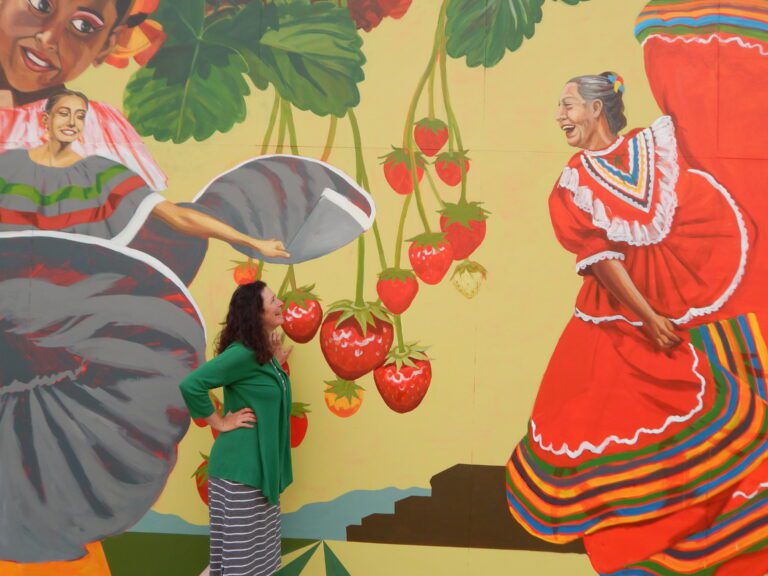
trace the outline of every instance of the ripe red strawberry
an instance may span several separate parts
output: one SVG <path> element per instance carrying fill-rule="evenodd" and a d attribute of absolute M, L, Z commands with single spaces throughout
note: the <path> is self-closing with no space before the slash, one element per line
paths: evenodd
<path fill-rule="evenodd" d="M 307 413 L 312 412 L 307 408 L 310 404 L 293 402 L 292 405 L 290 420 L 290 437 L 291 447 L 294 448 L 298 447 L 303 441 L 306 435 L 308 427 L 308 420 Z"/>
<path fill-rule="evenodd" d="M 458 204 L 447 203 L 441 211 L 440 228 L 445 234 L 445 238 L 452 246 L 454 260 L 463 260 L 470 256 L 482 243 L 486 234 L 486 222 L 489 212 L 483 209 L 478 202 L 468 203 L 462 199 Z"/>
<path fill-rule="evenodd" d="M 399 19 L 406 13 L 411 4 L 412 0 L 348 0 L 347 4 L 351 17 L 355 22 L 358 29 L 363 28 L 367 33 L 379 25 L 383 18 L 388 17 Z"/>
<path fill-rule="evenodd" d="M 443 233 L 425 233 L 411 239 L 412 243 L 409 248 L 409 259 L 413 270 L 420 280 L 427 284 L 434 285 L 439 283 L 447 273 L 453 260 L 453 249 Z"/>
<path fill-rule="evenodd" d="M 445 122 L 439 119 L 429 118 L 424 118 L 416 123 L 414 129 L 414 139 L 420 149 L 426 156 L 433 157 L 443 148 L 449 137 L 448 127 Z"/>
<path fill-rule="evenodd" d="M 450 186 L 455 186 L 461 183 L 462 177 L 461 163 L 463 162 L 465 172 L 469 172 L 470 164 L 465 152 L 445 152 L 438 155 L 435 162 L 435 168 L 438 175 L 444 183 Z"/>
<path fill-rule="evenodd" d="M 238 285 L 243 285 L 252 283 L 259 279 L 259 266 L 250 257 L 247 261 L 232 261 L 238 265 L 233 268 L 233 278 Z"/>
<path fill-rule="evenodd" d="M 432 375 L 431 364 L 423 348 L 415 345 L 409 345 L 402 349 L 394 348 L 387 358 L 388 362 L 374 371 L 374 380 L 381 396 L 389 408 L 398 413 L 405 413 L 413 410 L 421 403 L 429 388 Z"/>
<path fill-rule="evenodd" d="M 202 454 L 203 461 L 197 468 L 193 474 L 199 495 L 205 505 L 208 506 L 208 455 Z"/>
<path fill-rule="evenodd" d="M 288 362 L 287 361 L 283 363 L 282 362 L 281 366 L 288 376 L 290 377 L 290 366 Z"/>
<path fill-rule="evenodd" d="M 342 301 L 333 305 L 322 324 L 320 332 L 320 344 L 324 357 L 334 373 L 344 380 L 354 380 L 372 371 L 383 363 L 394 339 L 393 328 L 388 315 L 379 304 L 370 304 L 360 307 L 349 301 Z"/>
<path fill-rule="evenodd" d="M 283 314 L 284 320 L 282 327 L 285 334 L 297 343 L 307 343 L 316 335 L 322 321 L 323 312 L 319 302 L 319 298 L 312 293 L 313 285 L 288 292 L 284 297 L 284 310 Z"/>
<path fill-rule="evenodd" d="M 418 293 L 419 285 L 413 272 L 408 270 L 389 268 L 380 273 L 376 288 L 378 294 L 382 302 L 391 313 L 395 314 L 401 314 L 407 310 Z"/>
<path fill-rule="evenodd" d="M 386 180 L 395 192 L 402 195 L 409 195 L 413 190 L 413 185 L 411 169 L 411 162 L 408 152 L 402 148 L 397 148 L 393 147 L 393 151 L 383 157 L 384 172 Z M 416 175 L 419 182 L 422 180 L 425 166 L 423 156 L 420 152 L 415 154 L 416 168 Z"/>

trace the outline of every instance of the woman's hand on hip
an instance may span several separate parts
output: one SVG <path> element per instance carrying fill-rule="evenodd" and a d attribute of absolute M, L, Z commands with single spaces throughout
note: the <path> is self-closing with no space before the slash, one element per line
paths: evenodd
<path fill-rule="evenodd" d="M 257 417 L 251 408 L 244 408 L 235 412 L 229 412 L 223 416 L 221 416 L 215 412 L 209 417 L 205 419 L 211 427 L 219 432 L 228 432 L 240 428 L 253 428 L 257 421 Z"/>

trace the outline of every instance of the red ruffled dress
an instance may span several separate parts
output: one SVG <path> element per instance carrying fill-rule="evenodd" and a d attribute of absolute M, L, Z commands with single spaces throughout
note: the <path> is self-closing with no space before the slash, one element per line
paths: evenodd
<path fill-rule="evenodd" d="M 603 574 L 674 574 L 636 563 L 656 561 L 655 556 L 702 530 L 712 529 L 712 522 L 731 507 L 734 494 L 759 484 L 761 464 L 768 450 L 768 415 L 758 393 L 765 350 L 755 314 L 724 320 L 718 313 L 737 289 L 746 269 L 751 234 L 738 207 L 726 189 L 706 173 L 688 168 L 679 156 L 672 119 L 665 116 L 646 129 L 632 131 L 605 150 L 579 152 L 569 163 L 549 198 L 550 212 L 557 239 L 576 256 L 576 271 L 584 277 L 574 315 L 561 336 L 542 381 L 527 433 L 508 461 L 507 495 L 511 513 L 525 528 L 538 537 L 562 544 L 582 537 L 595 568 Z M 607 259 L 621 260 L 632 280 L 654 310 L 679 325 L 684 342 L 668 353 L 657 351 L 642 331 L 640 320 L 618 302 L 591 273 L 591 265 Z M 747 540 L 719 547 L 718 561 L 735 556 Z M 715 566 L 713 559 L 696 558 L 696 566 Z"/>

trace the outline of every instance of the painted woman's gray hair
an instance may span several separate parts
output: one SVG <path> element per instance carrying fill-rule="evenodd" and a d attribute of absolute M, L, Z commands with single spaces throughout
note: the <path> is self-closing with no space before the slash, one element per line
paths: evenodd
<path fill-rule="evenodd" d="M 603 104 L 603 108 L 611 133 L 617 134 L 628 125 L 624 112 L 623 91 L 615 91 L 614 84 L 608 76 L 617 77 L 614 72 L 605 72 L 600 75 L 586 75 L 573 78 L 567 82 L 576 84 L 580 95 L 588 102 L 600 100 Z"/>

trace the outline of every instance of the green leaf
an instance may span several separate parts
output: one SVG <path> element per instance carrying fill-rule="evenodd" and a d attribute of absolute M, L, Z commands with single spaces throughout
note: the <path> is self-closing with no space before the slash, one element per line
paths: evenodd
<path fill-rule="evenodd" d="M 447 10 L 447 53 L 454 58 L 466 58 L 467 65 L 471 67 L 481 66 L 492 67 L 502 60 L 506 50 L 515 51 L 521 46 L 525 38 L 529 39 L 534 35 L 535 27 L 542 19 L 542 6 L 545 0 L 485 0 L 481 2 L 474 0 L 451 0 Z"/>
<path fill-rule="evenodd" d="M 331 114 L 341 118 L 349 109 L 358 105 L 360 96 L 357 84 L 364 79 L 363 66 L 365 59 L 362 50 L 362 40 L 346 8 L 340 8 L 329 2 L 312 3 L 308 0 L 295 0 L 277 5 L 279 16 L 279 29 L 266 31 L 261 39 L 258 59 L 265 64 L 263 72 L 281 95 L 301 110 L 308 110 L 320 116 Z"/>
<path fill-rule="evenodd" d="M 260 2 L 250 2 L 240 11 L 228 14 L 227 18 L 217 25 L 211 27 L 206 36 L 211 40 L 232 49 L 242 58 L 247 67 L 247 74 L 258 90 L 265 90 L 269 85 L 269 71 L 263 59 L 261 40 L 265 33 L 270 29 L 279 30 L 279 18 L 276 5 L 271 3 L 267 4 Z"/>
<path fill-rule="evenodd" d="M 351 576 L 350 574 L 342 564 L 338 558 L 331 550 L 327 543 L 323 542 L 326 576 Z"/>
<path fill-rule="evenodd" d="M 307 408 L 311 405 L 307 403 L 292 402 L 291 415 L 293 417 L 300 417 L 307 413 L 312 412 Z"/>
<path fill-rule="evenodd" d="M 346 398 L 351 404 L 354 399 L 359 399 L 360 397 L 357 390 L 366 390 L 361 386 L 357 385 L 354 381 L 349 381 L 341 379 L 336 379 L 338 380 L 324 381 L 327 386 L 324 392 L 334 394 L 338 400 L 338 398 Z"/>
<path fill-rule="evenodd" d="M 284 566 L 275 574 L 279 576 L 298 576 L 306 566 L 313 555 L 320 545 L 320 541 L 318 543 L 285 566 Z"/>
<path fill-rule="evenodd" d="M 217 41 L 225 30 L 233 25 L 234 17 L 218 18 L 208 25 L 204 18 L 204 0 L 175 0 L 171 2 L 163 2 L 157 16 L 168 35 L 168 40 L 151 61 L 131 78 L 125 90 L 124 105 L 128 118 L 140 134 L 153 137 L 160 141 L 184 142 L 190 138 L 205 140 L 217 132 L 225 132 L 246 118 L 245 96 L 251 92 L 243 76 L 248 70 L 248 64 L 235 50 Z"/>

